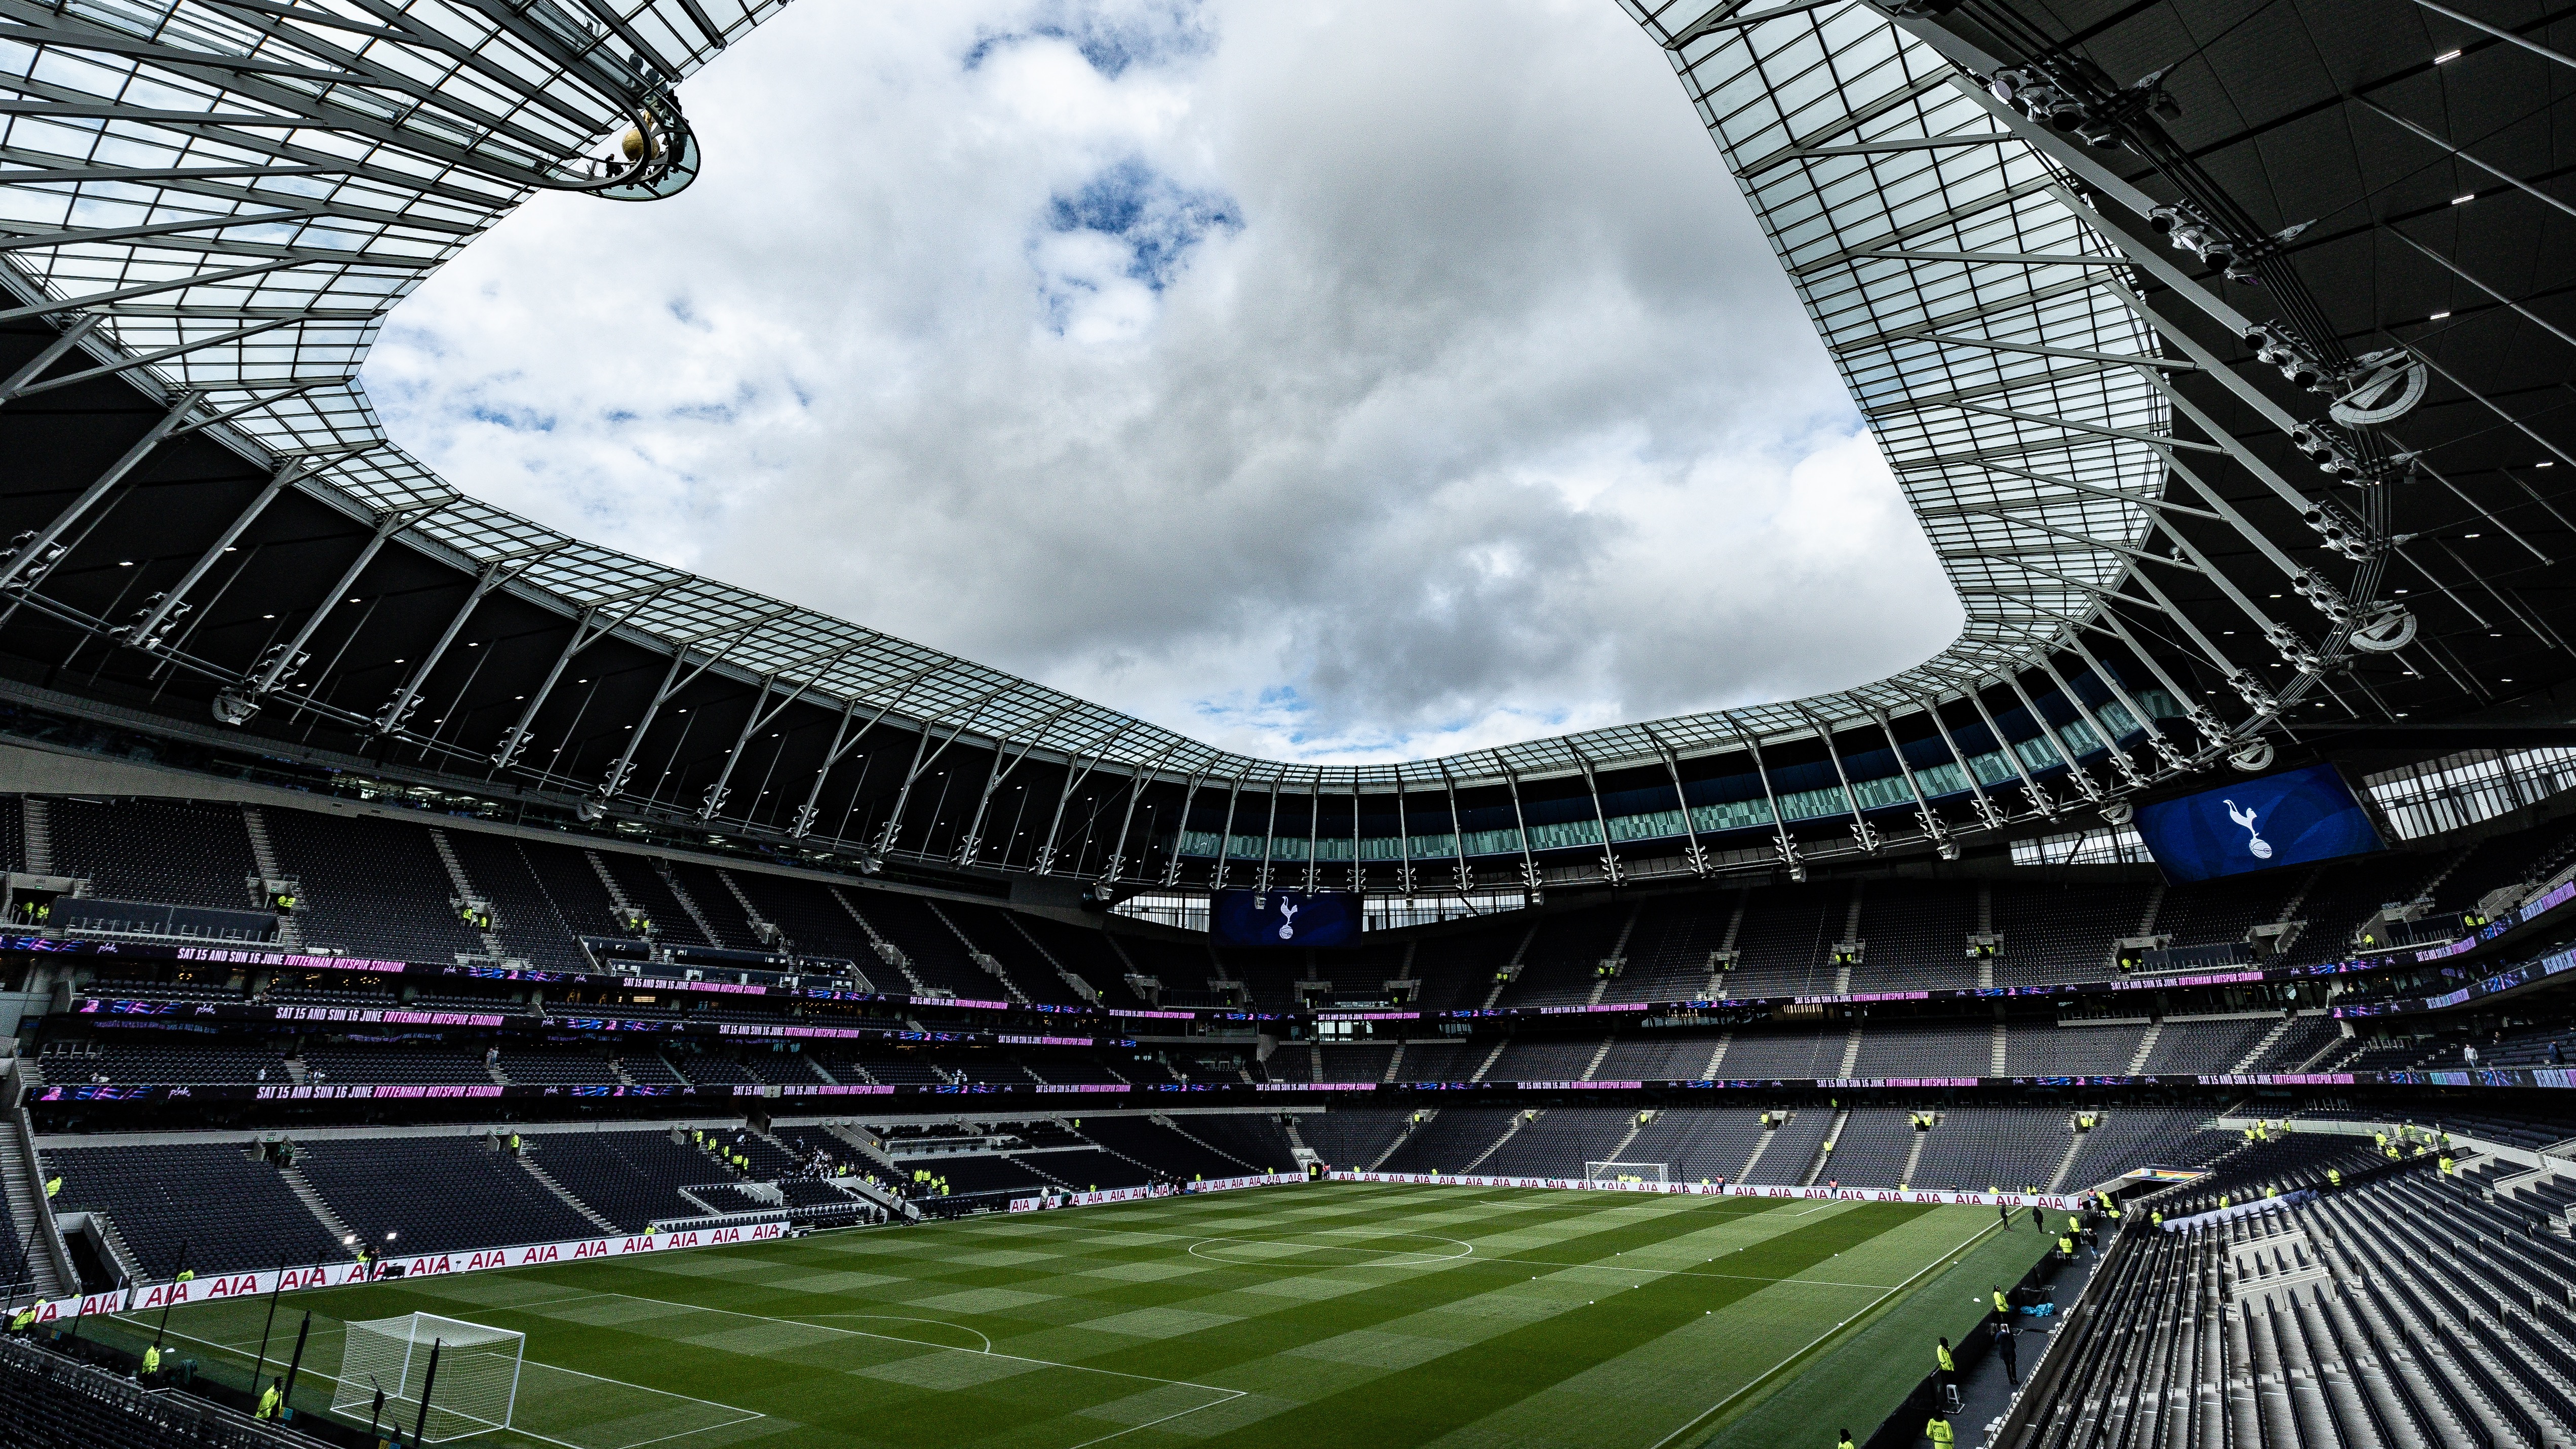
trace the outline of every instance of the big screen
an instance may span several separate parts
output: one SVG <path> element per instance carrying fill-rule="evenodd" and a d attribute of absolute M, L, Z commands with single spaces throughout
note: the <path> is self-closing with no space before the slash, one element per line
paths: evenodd
<path fill-rule="evenodd" d="M 1349 892 L 1224 890 L 1214 894 L 1211 911 L 1211 938 L 1217 945 L 1327 948 L 1358 946 L 1361 927 L 1361 897 Z"/>
<path fill-rule="evenodd" d="M 2153 858 L 2171 882 L 2199 881 L 2383 849 L 2375 824 L 2334 765 L 2319 765 L 2237 782 L 2138 809 L 2134 824 Z"/>

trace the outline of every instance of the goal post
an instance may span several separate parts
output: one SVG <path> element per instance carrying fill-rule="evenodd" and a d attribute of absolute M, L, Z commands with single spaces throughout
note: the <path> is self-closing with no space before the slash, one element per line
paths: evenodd
<path fill-rule="evenodd" d="M 1669 1182 L 1669 1164 L 1661 1162 L 1632 1162 L 1605 1160 L 1587 1160 L 1584 1165 L 1584 1178 L 1587 1184 L 1615 1186 L 1626 1183 L 1644 1183 L 1665 1184 Z"/>
<path fill-rule="evenodd" d="M 381 1432 L 401 1438 L 418 1422 L 423 1444 L 445 1443 L 510 1427 L 524 1350 L 523 1333 L 426 1313 L 415 1314 L 346 1323 L 341 1367 L 332 1403 L 333 1414 L 344 1419 L 379 1419 Z M 379 1417 L 376 1395 L 384 1395 Z"/>

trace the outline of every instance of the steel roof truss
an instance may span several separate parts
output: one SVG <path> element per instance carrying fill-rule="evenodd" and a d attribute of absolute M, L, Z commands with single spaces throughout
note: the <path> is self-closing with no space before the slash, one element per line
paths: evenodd
<path fill-rule="evenodd" d="M 214 285 L 288 268 L 299 264 L 288 260 L 272 260 L 157 282 L 147 283 L 51 302 L 0 310 L 0 322 L 78 310 L 110 306 L 127 301 L 193 287 Z"/>
<path fill-rule="evenodd" d="M 346 597 L 361 575 L 391 537 L 454 502 L 454 496 L 407 505 L 380 515 L 366 542 L 329 591 L 324 595 L 289 641 L 272 649 L 245 680 L 242 696 L 251 708 L 298 670 L 306 658 L 305 647 L 323 622 Z"/>
<path fill-rule="evenodd" d="M 272 475 L 269 481 L 217 536 L 179 580 L 153 599 L 142 616 L 124 632 L 124 643 L 148 652 L 159 648 L 175 615 L 189 607 L 182 602 L 273 500 L 298 477 L 312 469 L 317 459 L 307 455 L 287 459 Z"/>
<path fill-rule="evenodd" d="M 1077 773 L 1068 757 L 1066 775 L 1039 857 L 1042 862 L 1039 874 L 1051 873 L 1057 851 L 1057 841 L 1073 790 L 1089 777 L 1105 757 L 1109 748 L 1141 722 L 1127 718 L 1099 741 L 1098 749 L 1091 751 Z M 1144 775 L 1135 776 L 1134 791 L 1141 792 Z M 1122 822 L 1119 852 L 1123 854 L 1125 826 Z M 1168 746 L 1155 763 L 1172 752 Z M 1129 807 L 1131 814 L 1135 796 L 1131 792 Z M 1021 758 L 1025 760 L 1028 751 L 1024 749 Z"/>
<path fill-rule="evenodd" d="M 1736 730 L 1752 760 L 1757 777 L 1763 788 L 1775 834 L 1775 842 L 1783 867 L 1802 875 L 1803 869 L 1796 846 L 1787 829 L 1785 819 L 1756 738 L 1731 717 L 1720 713 Z"/>
<path fill-rule="evenodd" d="M 514 765 L 530 738 L 534 719 L 553 691 L 570 660 L 612 632 L 642 606 L 672 587 L 667 582 L 588 601 L 574 618 L 572 629 L 539 688 L 528 699 L 526 707 L 490 758 L 495 767 L 506 769 Z M 621 603 L 626 607 L 602 623 L 602 612 Z"/>
<path fill-rule="evenodd" d="M 812 689 L 820 675 L 856 647 L 856 642 L 811 655 L 763 675 L 758 693 L 732 748 L 728 750 L 717 779 L 705 790 L 698 816 L 701 823 L 715 819 L 729 795 L 729 779 L 755 732 L 781 715 Z M 770 693 L 786 672 L 802 668 L 819 660 L 826 661 L 813 675 L 800 682 L 772 708 L 763 709 Z"/>
<path fill-rule="evenodd" d="M 1865 712 L 1879 727 L 1890 748 L 1899 770 L 1915 802 L 1918 818 L 1927 838 L 1938 844 L 1947 842 L 1948 833 L 1945 823 L 1933 808 L 1926 793 L 1921 787 L 1896 735 L 1889 714 L 1885 709 L 1873 705 Z"/>
<path fill-rule="evenodd" d="M 126 479 L 167 437 L 177 430 L 200 403 L 203 394 L 192 391 L 183 393 L 158 421 L 25 544 L 15 545 L 5 567 L 0 567 L 0 590 L 15 588 L 33 590 L 35 578 L 20 584 L 20 577 L 30 571 L 30 564 L 42 560 L 38 573 L 49 573 L 69 550 L 55 548 L 69 529 Z"/>
<path fill-rule="evenodd" d="M 1128 793 L 1115 846 L 1104 865 L 1099 881 L 1105 886 L 1116 883 L 1126 863 L 1126 848 L 1137 805 L 1154 772 L 1179 747 L 1177 742 L 1167 746 L 1144 767 L 1128 776 Z M 1042 849 L 1037 868 L 1039 874 L 1047 874 L 1052 862 Z M 1046 848 L 1052 848 L 1052 831 Z"/>
<path fill-rule="evenodd" d="M 973 817 L 960 842 L 957 858 L 959 865 L 973 865 L 980 848 L 982 831 L 992 798 L 1000 786 L 1055 721 L 1079 706 L 1079 702 L 1069 701 L 1027 729 L 1017 731 L 994 741 L 987 778 L 978 794 Z M 1025 736 L 1028 740 L 1015 760 L 1010 757 L 1009 745 Z"/>
<path fill-rule="evenodd" d="M 1837 777 L 1841 792 L 1852 817 L 1850 829 L 1856 843 L 1865 854 L 1876 854 L 1882 843 L 1880 836 L 1867 822 L 1829 728 L 1799 702 L 1793 705 L 1800 717 L 1807 722 L 1823 745 Z"/>
<path fill-rule="evenodd" d="M 82 342 L 104 319 L 91 313 L 76 319 L 36 355 L 0 384 L 0 401 L 14 396 Z M 0 576 L 0 583 L 5 583 L 5 576 Z"/>
<path fill-rule="evenodd" d="M 602 806 L 613 800 L 624 787 L 631 770 L 634 755 L 656 719 L 661 707 L 720 661 L 759 628 L 793 611 L 782 608 L 769 614 L 698 633 L 679 643 L 663 680 L 650 699 L 641 718 L 629 729 L 630 737 L 594 799 Z M 712 637 L 725 637 L 725 645 L 683 675 L 682 671 L 696 642 Z"/>
<path fill-rule="evenodd" d="M 374 719 L 374 733 L 381 737 L 403 732 L 423 686 L 485 596 L 539 560 L 566 546 L 566 541 L 489 560 L 432 648 Z"/>
<path fill-rule="evenodd" d="M 890 855 L 897 839 L 911 790 L 923 772 L 945 754 L 981 716 L 983 709 L 993 701 L 1017 687 L 1018 680 L 1006 682 L 967 704 L 955 706 L 922 722 L 913 761 L 897 792 L 893 808 L 874 847 L 880 855 Z M 936 751 L 927 751 L 928 743 L 936 725 L 959 709 L 970 707 L 972 711 L 949 734 Z"/>

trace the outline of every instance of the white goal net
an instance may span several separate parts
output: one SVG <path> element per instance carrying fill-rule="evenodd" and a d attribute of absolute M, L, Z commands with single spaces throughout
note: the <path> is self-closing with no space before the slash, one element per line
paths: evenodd
<path fill-rule="evenodd" d="M 381 1434 L 409 1439 L 418 1423 L 420 1443 L 436 1444 L 501 1430 L 510 1425 L 523 1355 L 524 1334 L 422 1312 L 404 1316 L 347 1323 L 342 1362 L 331 1411 L 340 1418 L 376 1419 Z"/>
<path fill-rule="evenodd" d="M 1662 1184 L 1669 1182 L 1668 1164 L 1660 1162 L 1587 1161 L 1584 1165 L 1584 1175 L 1587 1182 L 1595 1184 L 1649 1183 Z"/>

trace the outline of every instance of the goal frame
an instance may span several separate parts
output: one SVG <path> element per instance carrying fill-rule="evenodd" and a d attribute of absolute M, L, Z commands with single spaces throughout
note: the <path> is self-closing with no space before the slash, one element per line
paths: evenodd
<path fill-rule="evenodd" d="M 1666 1185 L 1670 1183 L 1670 1164 L 1666 1162 L 1644 1162 L 1609 1160 L 1585 1160 L 1583 1179 L 1588 1185 L 1606 1184 L 1615 1186 L 1632 1177 L 1640 1181 Z"/>
<path fill-rule="evenodd" d="M 342 1365 L 335 1383 L 332 1414 L 372 1413 L 377 1392 L 383 1390 L 386 1428 L 405 1433 L 421 1417 L 423 1388 L 430 1398 L 424 1444 L 450 1443 L 510 1429 L 525 1362 L 525 1333 L 424 1312 L 343 1323 Z M 460 1383 L 456 1373 L 475 1360 L 505 1360 L 509 1368 L 505 1385 L 486 1381 L 485 1403 L 462 1407 L 446 1390 Z M 428 1382 L 433 1349 L 439 1356 L 437 1380 Z M 497 1419 L 488 1414 L 496 1405 L 488 1389 L 497 1388 Z"/>

